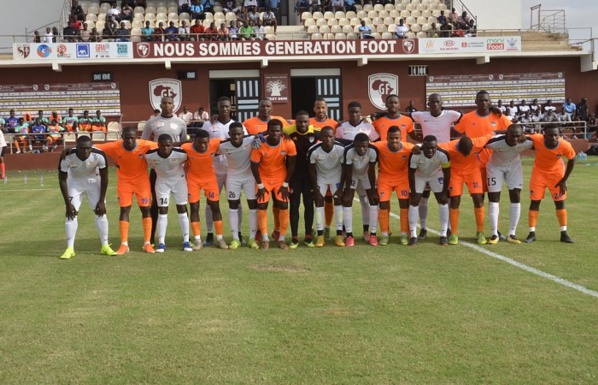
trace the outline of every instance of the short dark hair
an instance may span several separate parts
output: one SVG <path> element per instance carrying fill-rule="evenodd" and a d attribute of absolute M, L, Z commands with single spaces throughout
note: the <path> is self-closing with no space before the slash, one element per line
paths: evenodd
<path fill-rule="evenodd" d="M 330 126 L 323 126 L 325 127 L 321 128 L 320 132 L 322 133 L 326 130 L 327 131 L 332 131 L 334 135 L 334 129 Z"/>
<path fill-rule="evenodd" d="M 361 109 L 362 107 L 360 103 L 356 101 L 353 101 L 348 104 L 348 109 L 355 108 L 359 108 Z"/>
<path fill-rule="evenodd" d="M 168 134 L 162 134 L 158 137 L 158 142 L 161 143 L 159 142 L 173 141 L 171 136 Z"/>
<path fill-rule="evenodd" d="M 369 142 L 369 138 L 368 135 L 362 132 L 363 133 L 358 133 L 354 138 L 354 142 Z"/>
<path fill-rule="evenodd" d="M 389 134 L 393 133 L 400 132 L 400 128 L 399 127 L 395 125 L 396 126 L 392 126 L 389 128 L 387 133 Z"/>
<path fill-rule="evenodd" d="M 430 142 L 437 141 L 437 138 L 433 135 L 428 135 L 423 138 L 423 142 Z"/>
<path fill-rule="evenodd" d="M 83 136 L 79 136 L 77 139 L 77 144 L 82 144 L 91 143 L 92 141 L 91 137 L 84 135 Z"/>
<path fill-rule="evenodd" d="M 229 131 L 235 128 L 239 128 L 243 129 L 243 124 L 235 121 L 229 125 Z"/>
<path fill-rule="evenodd" d="M 132 132 L 136 133 L 137 129 L 136 127 L 132 126 L 127 126 L 123 128 L 122 133 L 124 134 L 126 132 Z"/>
<path fill-rule="evenodd" d="M 271 119 L 267 124 L 267 130 L 269 130 L 274 126 L 280 126 L 281 130 L 283 126 L 283 123 L 278 119 Z"/>
<path fill-rule="evenodd" d="M 230 102 L 230 98 L 227 96 L 222 96 L 218 98 L 217 102 L 220 103 L 222 101 L 226 101 Z"/>
<path fill-rule="evenodd" d="M 198 138 L 209 138 L 210 136 L 209 132 L 203 129 L 199 129 L 201 130 L 198 130 L 195 137 Z"/>

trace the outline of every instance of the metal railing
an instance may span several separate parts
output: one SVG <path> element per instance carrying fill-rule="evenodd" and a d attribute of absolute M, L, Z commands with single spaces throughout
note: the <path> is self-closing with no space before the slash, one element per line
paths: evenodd
<path fill-rule="evenodd" d="M 121 131 L 77 131 L 75 132 L 64 131 L 56 133 L 49 132 L 41 133 L 5 133 L 4 136 L 9 150 L 8 154 L 16 154 L 14 143 L 21 138 L 25 138 L 22 142 L 24 149 L 19 152 L 26 153 L 52 152 L 66 143 L 72 143 L 76 141 L 79 136 L 89 136 L 94 141 L 104 142 L 109 141 L 114 141 L 120 139 L 121 135 Z M 51 147 L 47 146 L 46 142 L 48 138 L 52 139 Z"/>

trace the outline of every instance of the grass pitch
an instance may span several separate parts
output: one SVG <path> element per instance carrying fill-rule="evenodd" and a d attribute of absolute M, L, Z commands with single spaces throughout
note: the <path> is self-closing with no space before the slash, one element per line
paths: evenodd
<path fill-rule="evenodd" d="M 167 242 L 170 248 L 164 255 L 141 254 L 140 212 L 132 210 L 131 253 L 122 257 L 99 256 L 100 246 L 91 211 L 83 204 L 75 249 L 78 256 L 67 262 L 57 258 L 64 250 L 64 209 L 55 173 L 9 172 L 9 183 L 0 185 L 1 230 L 0 235 L 0 384 L 82 383 L 99 384 L 139 383 L 248 384 L 540 384 L 594 384 L 598 382 L 598 299 L 529 273 L 464 246 L 439 247 L 435 235 L 414 247 L 400 246 L 395 235 L 390 246 L 373 248 L 359 241 L 354 249 L 334 247 L 330 241 L 324 248 L 282 251 L 220 250 L 211 248 L 191 253 L 181 252 L 177 217 L 171 214 Z M 561 244 L 552 201 L 543 201 L 535 244 L 518 246 L 502 243 L 484 248 L 598 292 L 598 264 L 595 248 L 596 217 L 594 192 L 598 188 L 596 163 L 578 163 L 569 183 L 569 231 L 576 244 Z M 107 200 L 112 243 L 118 245 L 118 209 L 115 196 L 115 176 L 113 172 Z M 473 241 L 475 230 L 471 200 L 462 199 L 461 241 Z M 526 187 L 518 236 L 523 239 L 527 233 L 527 191 Z M 508 195 L 503 193 L 501 228 L 508 227 Z M 429 227 L 438 229 L 436 203 L 430 203 Z M 355 230 L 360 230 L 359 207 L 355 203 Z M 398 220 L 390 219 L 393 228 L 398 230 Z M 532 162 L 525 160 L 527 176 Z"/>

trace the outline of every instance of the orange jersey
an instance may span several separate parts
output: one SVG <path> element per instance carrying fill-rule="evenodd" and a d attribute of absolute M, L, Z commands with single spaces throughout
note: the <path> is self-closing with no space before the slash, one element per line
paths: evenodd
<path fill-rule="evenodd" d="M 284 181 L 286 177 L 286 156 L 296 156 L 297 154 L 296 148 L 294 142 L 288 139 L 282 138 L 280 143 L 276 146 L 270 146 L 266 140 L 259 149 L 252 149 L 251 162 L 259 164 L 259 170 L 261 181 Z"/>
<path fill-rule="evenodd" d="M 267 127 L 268 121 L 263 121 L 257 116 L 246 120 L 242 123 L 250 135 L 255 135 L 262 132 L 266 131 Z M 289 126 L 287 120 L 282 117 L 278 116 L 271 116 L 270 119 L 277 119 L 281 121 L 284 127 Z"/>
<path fill-rule="evenodd" d="M 403 115 L 399 115 L 399 117 L 394 119 L 389 118 L 386 116 L 377 119 L 372 123 L 375 129 L 378 133 L 381 141 L 386 141 L 387 137 L 388 129 L 393 126 L 399 127 L 401 134 L 401 141 L 406 144 L 407 140 L 407 134 L 413 132 L 414 128 L 414 123 L 412 119 L 408 117 Z"/>
<path fill-rule="evenodd" d="M 384 183 L 388 185 L 395 185 L 408 180 L 408 170 L 411 151 L 414 146 L 414 144 L 402 142 L 399 151 L 394 152 L 389 149 L 387 140 L 379 142 L 371 143 L 378 149 L 379 169 L 379 180 L 384 180 Z"/>
<path fill-rule="evenodd" d="M 150 141 L 139 139 L 136 140 L 136 145 L 134 149 L 130 151 L 125 149 L 122 139 L 113 142 L 95 145 L 95 147 L 101 150 L 113 159 L 116 164 L 117 170 L 117 174 L 119 181 L 123 181 L 134 182 L 141 178 L 148 179 L 147 163 L 144 156 L 149 150 L 154 149 L 158 147 L 157 143 Z"/>
<path fill-rule="evenodd" d="M 563 139 L 559 140 L 555 148 L 551 149 L 547 148 L 544 142 L 544 138 L 542 134 L 534 134 L 529 136 L 534 144 L 535 155 L 536 155 L 533 167 L 534 171 L 546 174 L 555 174 L 562 175 L 564 171 L 565 167 L 562 157 L 564 156 L 569 160 L 575 158 L 575 152 L 571 144 Z"/>
<path fill-rule="evenodd" d="M 476 138 L 472 138 L 473 146 L 472 150 L 469 156 L 465 157 L 458 151 L 458 145 L 460 138 L 446 143 L 438 144 L 439 147 L 448 152 L 451 162 L 451 173 L 463 175 L 472 174 L 475 170 L 475 168 L 479 168 L 479 163 L 477 159 L 476 154 L 482 151 L 487 143 L 493 135 L 489 135 Z"/>
<path fill-rule="evenodd" d="M 188 169 L 187 178 L 191 180 L 192 179 L 200 181 L 207 181 L 211 179 L 216 179 L 216 175 L 213 166 L 214 158 L 218 152 L 219 146 L 221 142 L 221 138 L 214 138 L 209 141 L 207 150 L 203 153 L 198 152 L 193 146 L 193 143 L 186 143 L 181 146 L 181 149 L 187 153 L 188 159 Z"/>
<path fill-rule="evenodd" d="M 334 130 L 338 126 L 338 122 L 332 119 L 328 118 L 324 121 L 323 122 L 319 121 L 314 117 L 313 117 L 309 119 L 309 124 L 319 128 L 321 129 L 327 126 L 331 126 Z"/>
<path fill-rule="evenodd" d="M 463 115 L 460 121 L 455 126 L 455 130 L 471 138 L 477 138 L 492 134 L 497 130 L 503 130 L 507 129 L 511 122 L 505 115 L 498 116 L 493 113 L 491 113 L 485 116 L 480 116 L 476 110 Z M 491 153 L 491 149 L 485 149 L 479 153 L 479 161 L 483 167 L 488 163 Z"/>

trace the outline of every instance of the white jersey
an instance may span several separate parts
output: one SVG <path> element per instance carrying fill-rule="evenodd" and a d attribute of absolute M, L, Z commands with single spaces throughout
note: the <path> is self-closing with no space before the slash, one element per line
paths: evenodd
<path fill-rule="evenodd" d="M 85 160 L 81 160 L 77 155 L 77 148 L 70 150 L 68 155 L 66 155 L 60 162 L 59 167 L 59 171 L 68 173 L 68 179 L 90 180 L 99 177 L 99 169 L 105 169 L 108 164 L 104 153 L 98 149 L 92 148 L 90 156 Z"/>
<path fill-rule="evenodd" d="M 157 142 L 160 135 L 167 134 L 171 136 L 173 142 L 181 142 L 187 140 L 187 127 L 185 121 L 175 116 L 168 118 L 157 116 L 147 121 L 142 132 L 141 139 L 149 140 Z"/>
<path fill-rule="evenodd" d="M 0 148 L 8 146 L 7 145 L 4 135 L 1 129 L 0 132 Z"/>
<path fill-rule="evenodd" d="M 450 166 L 450 158 L 447 151 L 437 147 L 437 150 L 431 158 L 427 158 L 423 153 L 417 154 L 412 154 L 410 158 L 410 168 L 416 170 L 415 175 L 423 179 L 427 179 L 432 177 L 438 173 L 442 168 L 446 168 Z"/>
<path fill-rule="evenodd" d="M 520 162 L 520 153 L 533 147 L 533 141 L 528 138 L 525 142 L 510 146 L 506 141 L 506 135 L 496 135 L 488 141 L 485 147 L 493 150 L 488 163 L 489 166 L 494 167 L 506 166 L 514 162 Z"/>
<path fill-rule="evenodd" d="M 434 116 L 428 111 L 419 112 L 419 111 L 411 113 L 411 117 L 413 121 L 421 125 L 423 137 L 430 135 L 436 136 L 437 143 L 445 143 L 450 141 L 451 125 L 459 122 L 462 116 L 462 113 L 452 110 L 442 110 L 439 116 Z"/>
<path fill-rule="evenodd" d="M 223 156 L 220 156 L 226 158 L 228 165 L 227 177 L 231 178 L 237 178 L 242 179 L 252 175 L 250 167 L 251 163 L 250 159 L 252 150 L 252 144 L 254 140 L 254 136 L 245 136 L 240 147 L 236 147 L 228 140 L 223 141 L 220 145 L 220 150 Z"/>
<path fill-rule="evenodd" d="M 345 151 L 343 157 L 343 164 L 352 166 L 352 173 L 353 177 L 357 177 L 366 176 L 368 171 L 369 166 L 373 163 L 377 162 L 378 158 L 378 151 L 376 147 L 370 144 L 367 149 L 364 155 L 361 156 L 356 153 L 353 143 L 345 148 Z"/>
<path fill-rule="evenodd" d="M 150 150 L 145 155 L 148 165 L 155 170 L 158 180 L 169 181 L 174 181 L 185 178 L 184 164 L 187 159 L 187 155 L 185 151 L 177 147 L 175 147 L 167 158 L 160 156 L 157 149 Z"/>
<path fill-rule="evenodd" d="M 202 125 L 201 129 L 206 131 L 210 134 L 210 139 L 217 138 L 222 140 L 229 139 L 229 134 L 228 134 L 230 125 L 236 121 L 231 119 L 227 123 L 223 123 L 217 120 L 213 124 L 211 121 L 207 121 Z M 215 156 L 213 166 L 216 172 L 216 174 L 221 175 L 226 174 L 227 170 L 227 159 L 222 156 Z M 244 135 L 248 135 L 244 126 L 243 129 Z"/>
<path fill-rule="evenodd" d="M 336 128 L 335 135 L 338 139 L 350 140 L 352 141 L 358 133 L 364 133 L 368 136 L 371 141 L 375 141 L 379 139 L 379 135 L 371 123 L 362 120 L 357 126 L 353 126 L 349 121 L 344 122 Z"/>
<path fill-rule="evenodd" d="M 520 114 L 523 114 L 530 111 L 530 106 L 528 105 L 521 105 L 517 107 Z"/>
<path fill-rule="evenodd" d="M 340 181 L 342 170 L 342 164 L 344 148 L 341 144 L 334 142 L 332 149 L 328 153 L 324 150 L 321 143 L 317 143 L 309 148 L 307 156 L 310 163 L 316 165 L 317 175 L 317 180 L 326 183 L 331 183 Z"/>

